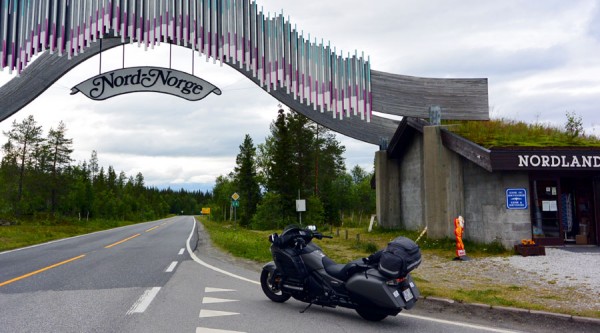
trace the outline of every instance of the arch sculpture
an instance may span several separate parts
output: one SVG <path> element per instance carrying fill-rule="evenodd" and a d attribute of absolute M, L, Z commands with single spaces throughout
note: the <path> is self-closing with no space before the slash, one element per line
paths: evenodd
<path fill-rule="evenodd" d="M 281 14 L 264 14 L 255 1 L 246 0 L 0 0 L 0 68 L 18 72 L 19 76 L 0 88 L 0 121 L 17 112 L 78 64 L 106 49 L 129 43 L 151 48 L 162 43 L 170 43 L 196 50 L 199 55 L 233 67 L 284 104 L 332 130 L 359 140 L 375 144 L 391 138 L 398 126 L 398 121 L 381 116 L 376 113 L 400 116 L 427 117 L 431 106 L 440 106 L 445 119 L 488 119 L 487 79 L 442 79 L 413 77 L 372 70 L 369 59 L 357 52 L 344 54 L 328 43 L 305 36 Z"/>

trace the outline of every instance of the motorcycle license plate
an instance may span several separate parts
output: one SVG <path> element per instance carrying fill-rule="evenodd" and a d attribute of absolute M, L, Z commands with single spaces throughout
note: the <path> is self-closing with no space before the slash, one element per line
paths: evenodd
<path fill-rule="evenodd" d="M 404 300 L 407 302 L 413 299 L 414 297 L 414 296 L 410 288 L 403 290 L 402 293 Z"/>

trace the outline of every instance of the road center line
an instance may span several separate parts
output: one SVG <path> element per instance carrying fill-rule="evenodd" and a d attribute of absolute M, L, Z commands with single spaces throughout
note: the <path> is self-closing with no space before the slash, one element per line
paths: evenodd
<path fill-rule="evenodd" d="M 0 283 L 0 287 L 32 276 L 43 272 L 48 270 L 65 264 L 82 258 L 86 256 L 85 255 L 81 255 L 58 263 L 57 263 L 29 273 L 12 279 L 4 282 Z"/>
<path fill-rule="evenodd" d="M 125 242 L 141 235 L 139 233 L 127 238 L 114 243 L 109 245 L 105 246 L 105 248 L 110 248 Z"/>
<path fill-rule="evenodd" d="M 153 227 L 145 231 L 145 232 L 149 232 L 154 230 L 160 227 L 161 226 L 157 226 Z"/>
<path fill-rule="evenodd" d="M 178 255 L 182 255 L 185 251 L 185 248 L 181 248 L 178 254 Z"/>
<path fill-rule="evenodd" d="M 173 262 L 172 262 L 168 268 L 164 271 L 168 273 L 173 272 L 173 271 L 178 263 L 179 262 L 175 261 Z"/>
<path fill-rule="evenodd" d="M 161 287 L 155 287 L 151 289 L 147 289 L 144 293 L 138 300 L 131 308 L 127 313 L 127 315 L 129 315 L 135 313 L 144 313 L 145 311 L 161 289 Z"/>

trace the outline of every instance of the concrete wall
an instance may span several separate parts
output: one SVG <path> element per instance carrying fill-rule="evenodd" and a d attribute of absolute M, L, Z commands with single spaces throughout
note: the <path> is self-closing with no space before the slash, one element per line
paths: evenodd
<path fill-rule="evenodd" d="M 398 160 L 394 159 L 388 159 L 387 151 L 378 151 L 375 155 L 376 194 L 376 212 L 379 225 L 385 228 L 395 228 L 399 227 L 400 211 L 400 176 Z"/>
<path fill-rule="evenodd" d="M 464 184 L 464 211 L 462 215 L 465 220 L 465 239 L 481 243 L 488 243 L 498 240 L 506 247 L 510 248 L 523 239 L 531 238 L 531 221 L 529 209 L 523 210 L 510 210 L 506 208 L 506 188 L 525 188 L 529 192 L 529 178 L 527 172 L 499 172 L 491 173 L 483 169 L 466 159 L 462 159 Z"/>
<path fill-rule="evenodd" d="M 400 162 L 400 216 L 398 227 L 402 227 L 409 230 L 421 230 L 425 227 L 423 202 L 424 198 L 423 154 L 423 137 L 417 134 L 405 152 L 403 157 Z"/>
<path fill-rule="evenodd" d="M 460 156 L 446 148 L 441 142 L 440 131 L 440 126 L 425 126 L 423 133 L 423 145 L 424 203 L 425 220 L 428 230 L 428 236 L 435 239 L 436 238 L 450 237 L 454 235 L 453 229 L 453 221 L 464 210 L 463 201 L 463 186 L 462 163 Z"/>

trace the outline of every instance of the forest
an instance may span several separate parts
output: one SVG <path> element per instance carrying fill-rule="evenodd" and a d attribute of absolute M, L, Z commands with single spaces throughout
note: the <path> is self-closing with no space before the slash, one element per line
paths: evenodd
<path fill-rule="evenodd" d="M 63 220 L 83 220 L 96 219 L 140 222 L 157 219 L 176 214 L 198 215 L 203 207 L 211 207 L 211 218 L 215 220 L 230 220 L 252 229 L 279 228 L 290 223 L 298 223 L 299 217 L 296 207 L 296 199 L 305 200 L 307 210 L 301 214 L 303 223 L 340 225 L 343 220 L 362 221 L 369 218 L 375 209 L 375 194 L 371 187 L 372 174 L 357 166 L 347 172 L 343 156 L 345 149 L 330 131 L 294 111 L 279 109 L 277 118 L 270 125 L 270 134 L 263 143 L 256 145 L 250 136 L 246 135 L 239 148 L 233 172 L 216 177 L 212 192 L 160 189 L 146 185 L 143 174 L 127 175 L 122 171 L 117 173 L 112 166 L 104 167 L 99 165 L 97 151 L 92 151 L 90 159 L 76 164 L 72 158 L 73 140 L 67 137 L 67 125 L 61 122 L 46 133 L 32 116 L 13 122 L 10 130 L 3 133 L 7 140 L 2 147 L 3 156 L 0 165 L 0 219 L 11 221 L 25 219 L 41 220 L 59 223 Z M 232 193 L 239 193 L 238 207 L 232 207 Z"/>

